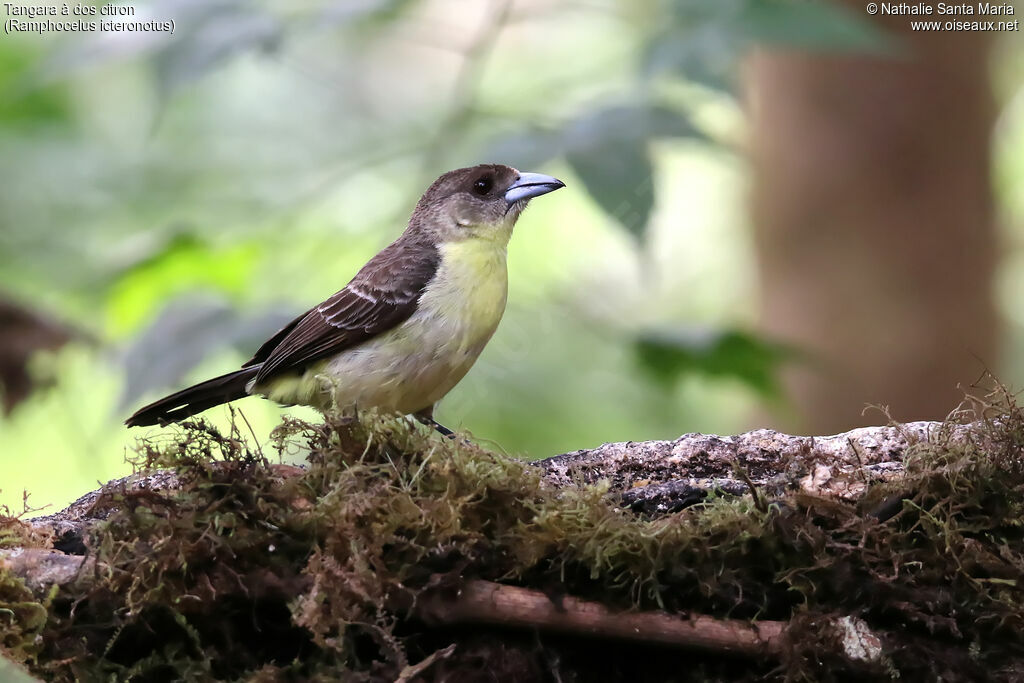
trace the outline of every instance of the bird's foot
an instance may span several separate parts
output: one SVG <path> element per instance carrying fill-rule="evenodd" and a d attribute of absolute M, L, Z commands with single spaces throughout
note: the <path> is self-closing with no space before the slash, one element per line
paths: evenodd
<path fill-rule="evenodd" d="M 446 438 L 451 439 L 455 439 L 456 437 L 455 433 L 451 430 L 438 422 L 430 415 L 422 413 L 417 413 L 413 415 L 420 423 L 431 427 Z"/>
<path fill-rule="evenodd" d="M 454 440 L 457 438 L 455 432 L 436 421 L 433 416 L 434 405 L 413 414 L 413 417 L 423 424 L 431 427 L 447 439 Z M 464 443 L 469 444 L 469 440 L 461 439 Z"/>

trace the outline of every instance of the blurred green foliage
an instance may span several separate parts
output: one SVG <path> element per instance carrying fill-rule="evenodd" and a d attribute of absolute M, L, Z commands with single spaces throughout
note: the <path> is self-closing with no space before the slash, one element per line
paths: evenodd
<path fill-rule="evenodd" d="M 748 385 L 766 399 L 782 399 L 782 394 L 776 374 L 777 369 L 784 361 L 797 355 L 795 350 L 759 338 L 752 334 L 736 330 L 704 331 L 685 329 L 676 332 L 664 331 L 640 336 L 636 344 L 637 356 L 642 368 L 649 374 L 653 381 L 672 386 L 682 375 L 699 373 L 714 377 L 735 377 Z"/>
<path fill-rule="evenodd" d="M 740 205 L 745 167 L 733 148 L 742 133 L 742 115 L 732 88 L 737 60 L 757 42 L 830 50 L 892 50 L 891 40 L 839 5 L 778 0 L 597 0 L 464 2 L 460 0 L 312 0 L 291 4 L 237 0 L 132 2 L 140 16 L 175 20 L 175 33 L 9 35 L 0 39 L 0 293 L 82 328 L 96 343 L 40 360 L 59 369 L 60 385 L 34 398 L 0 423 L 2 501 L 18 501 L 23 485 L 36 494 L 35 504 L 58 503 L 122 469 L 121 447 L 132 439 L 119 423 L 128 407 L 193 380 L 234 368 L 280 323 L 341 287 L 362 263 L 399 233 L 418 194 L 444 170 L 483 161 L 503 162 L 564 177 L 570 189 L 540 203 L 524 216 L 510 249 L 511 299 L 505 321 L 477 367 L 441 407 L 439 419 L 497 442 L 512 453 L 538 457 L 611 440 L 669 437 L 692 428 L 728 431 L 744 426 L 745 410 L 763 396 L 779 398 L 775 374 L 788 355 L 746 331 L 753 313 L 750 248 Z M 260 435 L 273 425 L 280 410 L 253 398 L 239 403 Z M 703 337 L 679 329 L 722 330 Z M 59 483 L 45 474 L 63 467 Z"/>

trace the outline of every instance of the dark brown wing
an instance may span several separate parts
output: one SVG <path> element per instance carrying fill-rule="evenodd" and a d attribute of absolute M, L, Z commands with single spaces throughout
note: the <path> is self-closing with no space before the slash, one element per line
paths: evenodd
<path fill-rule="evenodd" d="M 434 246 L 424 242 L 399 239 L 368 262 L 345 288 L 292 322 L 267 341 L 243 367 L 262 364 L 255 378 L 256 385 L 274 374 L 302 367 L 315 360 L 333 355 L 391 329 L 408 319 L 415 311 L 421 294 L 436 272 L 440 256 Z"/>
<path fill-rule="evenodd" d="M 312 309 L 297 317 L 286 325 L 260 346 L 251 359 L 245 363 L 240 367 L 247 368 L 262 363 L 268 358 L 271 353 L 292 330 L 305 318 L 317 309 Z"/>

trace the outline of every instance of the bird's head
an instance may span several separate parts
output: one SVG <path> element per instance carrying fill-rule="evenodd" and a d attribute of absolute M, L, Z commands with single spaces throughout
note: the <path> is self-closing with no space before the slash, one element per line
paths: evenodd
<path fill-rule="evenodd" d="M 410 230 L 431 232 L 435 238 L 445 242 L 476 238 L 507 241 L 516 221 L 530 199 L 564 187 L 564 183 L 548 175 L 521 172 L 508 166 L 496 164 L 485 164 L 451 171 L 438 178 L 419 200 L 410 222 Z"/>

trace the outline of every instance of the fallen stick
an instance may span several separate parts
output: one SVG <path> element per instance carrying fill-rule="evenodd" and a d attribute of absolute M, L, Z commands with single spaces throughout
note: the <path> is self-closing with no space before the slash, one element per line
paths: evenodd
<path fill-rule="evenodd" d="M 543 592 L 474 579 L 457 588 L 429 591 L 417 598 L 414 614 L 428 623 L 452 625 L 481 624 L 535 629 L 577 635 L 626 640 L 701 650 L 718 654 L 778 658 L 784 654 L 789 622 L 724 619 L 692 614 L 685 616 L 659 612 L 625 612 L 612 610 L 599 603 L 566 596 L 556 601 Z M 882 641 L 862 620 L 848 616 L 825 620 L 820 626 L 833 634 L 842 653 L 850 660 L 873 663 L 882 657 Z"/>
<path fill-rule="evenodd" d="M 597 603 L 569 597 L 554 600 L 543 592 L 475 579 L 453 591 L 432 591 L 417 599 L 415 614 L 426 621 L 443 624 L 484 624 L 538 629 L 573 634 L 654 643 L 755 657 L 767 655 L 777 656 L 782 652 L 786 622 L 719 619 L 701 615 L 682 616 L 659 612 L 617 612 Z"/>

